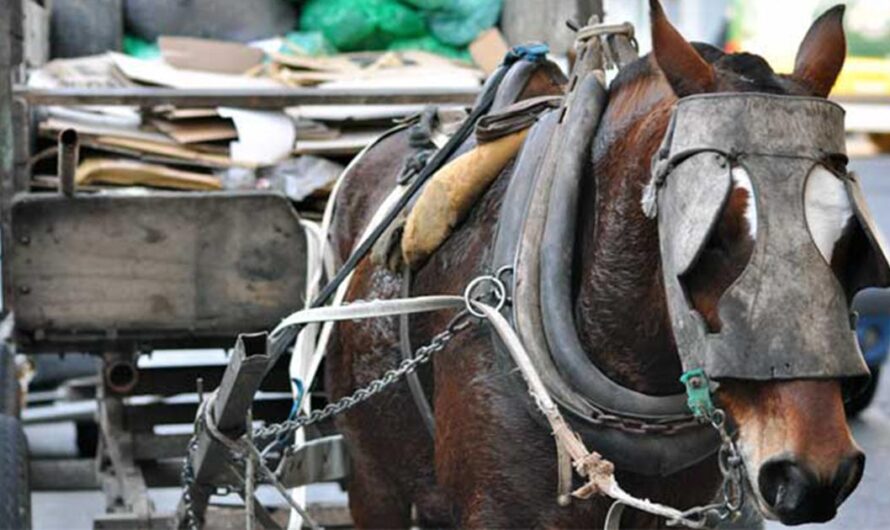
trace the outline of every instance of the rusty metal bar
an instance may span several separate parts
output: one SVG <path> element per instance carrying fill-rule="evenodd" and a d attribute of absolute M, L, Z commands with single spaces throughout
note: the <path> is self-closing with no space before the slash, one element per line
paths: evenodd
<path fill-rule="evenodd" d="M 98 471 L 101 485 L 106 497 L 106 512 L 111 513 L 125 512 L 140 520 L 149 521 L 155 508 L 148 495 L 148 487 L 141 469 L 135 461 L 133 434 L 128 431 L 124 419 L 124 404 L 122 398 L 106 394 L 104 385 L 100 388 L 101 394 L 98 399 L 99 409 L 99 425 L 101 432 L 101 447 Z M 105 355 L 106 363 L 125 361 L 133 357 L 132 352 L 110 352 Z"/>
<path fill-rule="evenodd" d="M 232 439 L 240 437 L 246 430 L 246 420 L 255 395 L 270 363 L 268 333 L 241 334 L 237 341 L 229 363 L 213 399 L 211 413 L 219 431 Z M 228 449 L 212 437 L 207 428 L 197 431 L 197 445 L 191 459 L 194 476 L 192 487 L 184 493 L 177 510 L 177 527 L 183 527 L 188 514 L 185 503 L 186 493 L 190 495 L 192 503 L 191 507 L 197 518 L 202 519 L 210 496 L 218 485 L 231 481 L 232 477 L 227 469 L 231 456 Z"/>
<path fill-rule="evenodd" d="M 79 140 L 77 131 L 69 128 L 61 131 L 58 136 L 58 161 L 57 168 L 60 184 L 60 192 L 67 197 L 73 197 L 75 189 L 75 174 L 79 161 Z"/>
<path fill-rule="evenodd" d="M 225 106 L 255 108 L 280 108 L 298 105 L 395 104 L 472 104 L 479 93 L 476 89 L 311 89 L 286 88 L 276 89 L 194 89 L 148 88 L 80 89 L 76 88 L 38 89 L 18 85 L 14 89 L 14 95 L 32 105 L 129 105 L 145 107 L 164 105 L 172 105 L 180 107 L 208 107 Z"/>

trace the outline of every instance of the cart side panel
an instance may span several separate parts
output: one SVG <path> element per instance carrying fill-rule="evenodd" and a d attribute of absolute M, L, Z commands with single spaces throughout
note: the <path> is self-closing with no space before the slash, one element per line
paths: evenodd
<path fill-rule="evenodd" d="M 147 348 L 177 338 L 228 343 L 240 332 L 268 329 L 302 304 L 305 276 L 305 236 L 295 212 L 284 196 L 262 193 L 153 193 L 149 195 L 80 195 L 70 199 L 53 194 L 32 194 L 17 196 L 11 213 L 14 251 L 11 262 L 16 330 L 30 350 L 52 345 L 74 344 L 101 349 L 113 342 L 137 342 Z"/>

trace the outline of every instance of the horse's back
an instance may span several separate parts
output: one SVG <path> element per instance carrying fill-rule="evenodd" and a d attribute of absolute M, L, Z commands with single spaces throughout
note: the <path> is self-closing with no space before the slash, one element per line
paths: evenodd
<path fill-rule="evenodd" d="M 410 129 L 405 127 L 399 127 L 386 133 L 368 149 L 343 174 L 337 195 L 331 199 L 335 202 L 330 234 L 331 242 L 339 260 L 345 260 L 383 201 L 396 185 L 398 177 L 402 171 L 407 157 L 412 150 L 410 143 Z"/>

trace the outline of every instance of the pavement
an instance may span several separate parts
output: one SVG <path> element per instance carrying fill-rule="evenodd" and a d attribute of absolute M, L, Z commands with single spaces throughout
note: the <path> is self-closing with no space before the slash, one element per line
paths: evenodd
<path fill-rule="evenodd" d="M 884 370 L 875 400 L 870 408 L 866 409 L 859 418 L 851 422 L 855 437 L 867 455 L 867 463 L 861 484 L 841 508 L 837 517 L 827 524 L 800 526 L 801 530 L 879 530 L 890 529 L 890 380 L 886 374 L 889 370 Z M 75 530 L 92 528 L 92 517 L 105 511 L 103 496 L 98 492 L 39 492 L 32 495 L 34 530 Z M 853 160 L 851 167 L 861 174 L 868 199 L 874 214 L 886 234 L 890 233 L 890 156 Z M 33 453 L 45 456 L 53 455 L 58 457 L 71 456 L 74 452 L 74 426 L 69 424 L 28 427 L 27 432 Z M 176 489 L 156 489 L 151 491 L 151 497 L 159 511 L 173 511 L 180 492 Z M 337 495 L 336 490 L 320 488 L 309 493 L 311 497 L 329 498 Z M 274 492 L 262 491 L 262 499 L 274 502 Z M 777 523 L 766 523 L 767 530 L 775 530 L 784 527 Z"/>

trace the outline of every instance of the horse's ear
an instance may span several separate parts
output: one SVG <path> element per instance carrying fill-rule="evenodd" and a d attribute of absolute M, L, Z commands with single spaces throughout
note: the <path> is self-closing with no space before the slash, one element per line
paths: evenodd
<path fill-rule="evenodd" d="M 701 57 L 692 45 L 684 39 L 672 24 L 668 20 L 658 0 L 650 0 L 651 25 L 652 33 L 653 53 L 657 62 L 677 96 L 681 97 L 692 94 L 706 92 L 714 87 L 716 77 L 713 67 Z"/>
<path fill-rule="evenodd" d="M 846 40 L 842 23 L 845 9 L 845 5 L 836 5 L 823 14 L 813 23 L 803 40 L 797 53 L 794 70 L 792 77 L 811 89 L 815 94 L 824 97 L 829 94 L 843 66 L 846 55 Z"/>

